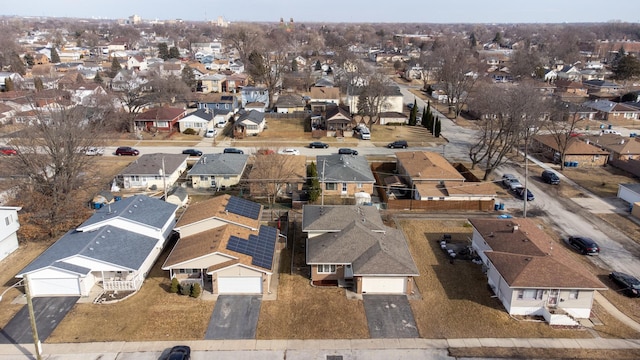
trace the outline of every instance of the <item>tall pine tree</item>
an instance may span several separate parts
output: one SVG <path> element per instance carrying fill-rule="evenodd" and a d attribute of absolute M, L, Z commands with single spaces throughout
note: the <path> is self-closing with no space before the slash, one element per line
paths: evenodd
<path fill-rule="evenodd" d="M 56 50 L 56 49 L 52 47 L 51 50 L 50 55 L 52 64 L 53 63 L 60 63 L 60 59 L 59 55 Z"/>
<path fill-rule="evenodd" d="M 434 137 L 438 138 L 440 137 L 441 127 L 441 122 L 439 118 L 436 118 L 434 124 L 434 132 L 433 130 Z"/>
<path fill-rule="evenodd" d="M 409 125 L 411 126 L 415 126 L 417 121 L 417 101 L 418 100 L 414 99 L 414 103 L 410 113 L 409 120 Z"/>

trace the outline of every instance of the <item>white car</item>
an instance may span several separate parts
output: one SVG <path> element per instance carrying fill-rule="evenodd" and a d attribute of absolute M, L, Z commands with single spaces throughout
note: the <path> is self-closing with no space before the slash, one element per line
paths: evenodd
<path fill-rule="evenodd" d="M 104 154 L 104 150 L 103 148 L 95 147 L 89 147 L 84 151 L 85 155 L 90 156 L 100 156 Z"/>
<path fill-rule="evenodd" d="M 278 152 L 279 154 L 288 155 L 300 155 L 300 154 L 299 150 L 291 148 L 286 148 L 279 151 Z"/>
<path fill-rule="evenodd" d="M 205 132 L 205 137 L 210 138 L 216 137 L 217 131 L 216 129 L 208 129 L 206 133 Z"/>

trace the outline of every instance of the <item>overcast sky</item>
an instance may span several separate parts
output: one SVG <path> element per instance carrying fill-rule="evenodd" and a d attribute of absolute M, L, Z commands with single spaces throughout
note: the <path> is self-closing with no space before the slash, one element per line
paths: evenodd
<path fill-rule="evenodd" d="M 215 20 L 219 15 L 230 21 L 259 21 L 276 22 L 283 17 L 287 22 L 291 17 L 297 22 L 395 22 L 438 23 L 560 23 L 620 21 L 640 23 L 640 0 L 623 0 L 612 3 L 600 0 L 565 1 L 549 0 L 530 1 L 526 0 L 447 0 L 441 1 L 407 0 L 397 2 L 385 0 L 247 0 L 107 0 L 2 0 L 0 15 L 42 16 L 123 19 L 135 14 L 145 19 Z"/>

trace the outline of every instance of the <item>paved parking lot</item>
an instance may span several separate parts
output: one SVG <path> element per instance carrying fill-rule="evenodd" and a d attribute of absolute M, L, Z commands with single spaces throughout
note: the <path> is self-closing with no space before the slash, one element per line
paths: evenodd
<path fill-rule="evenodd" d="M 419 337 L 413 314 L 406 295 L 363 295 L 363 301 L 371 339 L 372 338 L 415 338 Z"/>
<path fill-rule="evenodd" d="M 205 340 L 224 339 L 255 339 L 257 323 L 261 305 L 261 295 L 220 295 L 217 300 L 205 336 Z"/>
<path fill-rule="evenodd" d="M 79 297 L 38 297 L 33 299 L 33 306 L 37 329 L 40 341 L 43 342 L 48 338 L 58 325 L 79 299 Z M 0 344 L 33 343 L 32 329 L 31 329 L 27 306 L 25 305 L 0 332 Z"/>

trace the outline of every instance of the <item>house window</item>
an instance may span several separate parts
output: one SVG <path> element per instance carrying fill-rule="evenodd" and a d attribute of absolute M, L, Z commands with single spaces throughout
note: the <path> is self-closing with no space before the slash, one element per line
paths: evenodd
<path fill-rule="evenodd" d="M 136 175 L 132 175 L 130 178 L 132 179 L 130 180 L 134 182 L 138 182 L 140 181 L 140 177 Z"/>
<path fill-rule="evenodd" d="M 347 183 L 342 183 L 342 192 L 347 192 Z"/>
<path fill-rule="evenodd" d="M 363 186 L 363 184 L 361 183 L 357 183 L 357 188 L 362 188 Z"/>
<path fill-rule="evenodd" d="M 336 190 L 336 183 L 325 183 L 325 189 L 328 190 Z"/>
<path fill-rule="evenodd" d="M 6 218 L 5 216 L 5 222 L 7 226 L 11 224 L 11 217 L 7 216 Z"/>
<path fill-rule="evenodd" d="M 161 180 L 161 176 L 157 175 L 155 175 L 154 178 L 154 180 Z"/>
<path fill-rule="evenodd" d="M 169 122 L 165 121 L 157 121 L 156 124 L 157 127 L 161 128 L 165 128 L 169 126 Z"/>
<path fill-rule="evenodd" d="M 541 290 L 531 289 L 527 289 L 525 290 L 519 290 L 518 293 L 518 299 L 523 300 L 542 300 L 543 291 Z"/>
<path fill-rule="evenodd" d="M 200 175 L 200 181 L 206 181 L 208 180 L 208 176 L 202 175 Z"/>
<path fill-rule="evenodd" d="M 317 265 L 317 272 L 320 274 L 331 274 L 336 273 L 336 265 Z"/>
<path fill-rule="evenodd" d="M 578 294 L 579 294 L 578 290 L 570 290 L 569 295 L 569 299 L 573 299 L 572 300 L 578 299 Z"/>

